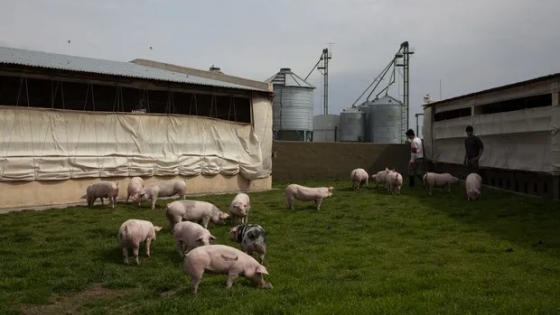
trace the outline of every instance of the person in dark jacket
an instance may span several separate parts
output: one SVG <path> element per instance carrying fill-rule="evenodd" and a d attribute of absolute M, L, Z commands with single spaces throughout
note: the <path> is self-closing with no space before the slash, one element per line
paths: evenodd
<path fill-rule="evenodd" d="M 464 142 L 465 146 L 464 164 L 467 170 L 467 175 L 471 173 L 479 173 L 479 160 L 484 150 L 484 146 L 480 138 L 474 135 L 472 126 L 467 126 L 466 129 L 467 137 Z"/>

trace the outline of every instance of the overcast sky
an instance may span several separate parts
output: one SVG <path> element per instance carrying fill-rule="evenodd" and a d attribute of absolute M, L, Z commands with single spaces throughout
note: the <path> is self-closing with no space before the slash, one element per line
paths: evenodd
<path fill-rule="evenodd" d="M 319 58 L 322 50 L 332 41 L 332 59 L 330 64 L 329 113 L 336 114 L 350 106 L 392 58 L 403 41 L 408 41 L 415 52 L 411 59 L 411 124 L 415 125 L 413 114 L 421 111 L 422 97 L 427 93 L 439 100 L 441 79 L 443 99 L 560 71 L 560 35 L 560 0 L 259 0 L 154 1 L 136 0 L 103 1 L 63 0 L 0 0 L 0 45 L 81 56 L 126 61 L 136 58 L 145 58 L 202 69 L 215 65 L 221 67 L 225 73 L 263 81 L 283 67 L 288 67 L 304 78 Z M 315 71 L 308 80 L 317 87 L 315 95 L 315 114 L 322 113 L 322 77 Z M 389 93 L 398 98 L 402 91 L 393 90 Z"/>

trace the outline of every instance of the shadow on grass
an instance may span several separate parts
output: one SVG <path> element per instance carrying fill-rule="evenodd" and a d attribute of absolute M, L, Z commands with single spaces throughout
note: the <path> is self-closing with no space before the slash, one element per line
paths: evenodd
<path fill-rule="evenodd" d="M 450 193 L 441 189 L 434 189 L 432 196 L 429 196 L 426 188 L 420 186 L 411 189 L 406 182 L 402 193 L 414 198 L 419 204 L 446 215 L 452 219 L 471 226 L 476 229 L 500 239 L 512 242 L 517 246 L 534 251 L 543 252 L 556 256 L 560 256 L 560 213 L 557 202 L 552 201 L 484 188 L 480 199 L 476 201 L 468 201 L 464 185 L 453 185 Z"/>
<path fill-rule="evenodd" d="M 172 263 L 182 263 L 182 259 L 179 255 L 174 245 L 171 249 L 161 250 L 159 247 L 157 250 L 157 254 L 152 253 L 151 257 L 147 257 L 145 250 L 145 245 L 143 242 L 140 247 L 139 253 L 139 257 L 140 265 L 142 265 L 142 260 L 149 259 L 163 259 L 167 260 Z M 105 263 L 122 266 L 126 266 L 123 259 L 122 251 L 120 247 L 116 246 L 116 247 L 109 250 L 98 251 L 98 257 Z M 129 254 L 128 258 L 130 266 L 136 266 L 135 258 L 130 248 L 128 252 Z M 152 248 L 156 245 L 152 244 Z"/>

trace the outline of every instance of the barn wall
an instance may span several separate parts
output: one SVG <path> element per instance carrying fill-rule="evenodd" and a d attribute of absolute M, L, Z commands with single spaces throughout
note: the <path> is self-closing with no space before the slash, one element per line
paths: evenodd
<path fill-rule="evenodd" d="M 349 180 L 350 172 L 356 168 L 364 168 L 371 175 L 387 167 L 395 167 L 406 178 L 408 164 L 410 157 L 410 144 L 387 144 L 355 143 L 299 142 L 277 141 L 273 145 L 273 149 L 276 153 L 273 166 L 273 180 L 287 181 L 296 180 L 332 180 L 336 179 Z"/>
<path fill-rule="evenodd" d="M 426 148 L 426 156 L 437 163 L 462 164 L 464 157 L 464 140 L 466 136 L 465 129 L 468 125 L 473 125 L 475 134 L 483 141 L 485 147 L 483 156 L 479 162 L 481 167 L 532 172 L 547 173 L 560 176 L 560 136 L 558 132 L 560 127 L 560 108 L 558 104 L 558 95 L 560 87 L 557 78 L 554 78 L 505 88 L 435 103 L 426 107 L 424 113 L 424 141 Z M 539 101 L 538 107 L 509 111 L 506 103 L 499 103 L 505 101 L 538 96 L 539 95 L 550 95 L 552 101 Z M 470 109 L 470 115 L 446 120 L 435 121 L 435 114 L 460 109 Z M 484 113 L 483 107 L 489 104 L 493 106 L 502 106 L 499 112 Z"/>
<path fill-rule="evenodd" d="M 552 166 L 554 162 L 551 158 L 552 146 L 551 142 L 552 120 L 552 113 L 559 111 L 560 107 L 544 107 L 531 109 L 487 115 L 465 117 L 433 123 L 433 133 L 431 137 L 433 145 L 433 155 L 430 157 L 439 163 L 447 163 L 462 164 L 465 152 L 464 145 L 464 140 L 466 136 L 465 129 L 468 125 L 472 125 L 476 134 L 484 143 L 484 152 L 479 162 L 481 167 L 487 167 L 549 173 L 554 171 Z"/>
<path fill-rule="evenodd" d="M 271 188 L 272 110 L 270 100 L 255 98 L 254 125 L 235 123 L 202 117 L 170 115 L 152 115 L 72 111 L 0 106 L 0 208 L 29 207 L 78 203 L 88 185 L 101 180 L 117 178 L 120 183 L 120 197 L 126 196 L 127 177 L 142 176 L 148 184 L 159 178 L 187 177 L 189 194 L 232 192 L 243 190 L 266 190 Z"/>

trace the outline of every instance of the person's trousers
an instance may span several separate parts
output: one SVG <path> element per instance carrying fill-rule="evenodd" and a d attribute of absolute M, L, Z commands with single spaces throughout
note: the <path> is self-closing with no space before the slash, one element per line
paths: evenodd
<path fill-rule="evenodd" d="M 467 175 L 472 173 L 476 173 L 479 174 L 479 166 L 478 159 L 474 158 L 467 158 L 466 165 Z"/>
<path fill-rule="evenodd" d="M 423 179 L 424 172 L 423 167 L 423 158 L 416 158 L 413 163 L 409 164 L 409 187 L 414 187 L 415 183 L 415 177 L 418 177 L 421 182 Z"/>

